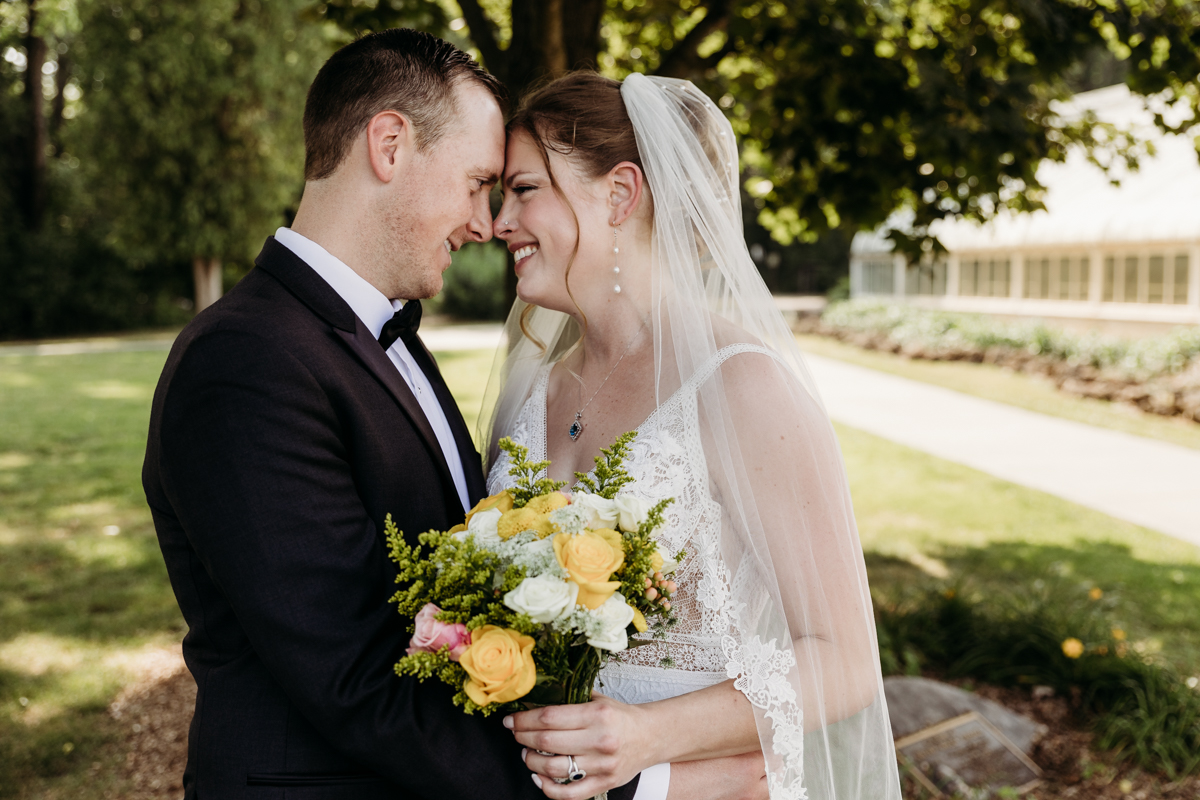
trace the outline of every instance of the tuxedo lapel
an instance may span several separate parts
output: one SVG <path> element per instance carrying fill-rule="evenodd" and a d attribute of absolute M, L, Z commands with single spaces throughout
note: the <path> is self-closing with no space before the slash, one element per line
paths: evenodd
<path fill-rule="evenodd" d="M 406 414 L 424 441 L 432 456 L 447 487 L 447 502 L 459 513 L 458 493 L 449 467 L 436 436 L 417 399 L 393 363 L 362 321 L 355 317 L 356 329 L 354 334 L 338 329 L 337 333 L 368 370 L 381 382 Z"/>
<path fill-rule="evenodd" d="M 480 455 L 476 449 L 464 419 L 433 357 L 418 336 L 410 347 L 409 351 L 431 383 L 438 401 L 444 412 L 455 439 L 466 482 L 469 501 L 473 504 L 486 495 L 486 484 L 482 469 Z"/>
<path fill-rule="evenodd" d="M 361 363 L 387 390 L 406 415 L 428 448 L 446 488 L 447 508 L 452 511 L 451 519 L 462 513 L 455 484 L 439 442 L 418 401 L 377 340 L 334 289 L 297 255 L 270 236 L 255 264 L 269 273 L 318 316 L 327 322 Z"/>

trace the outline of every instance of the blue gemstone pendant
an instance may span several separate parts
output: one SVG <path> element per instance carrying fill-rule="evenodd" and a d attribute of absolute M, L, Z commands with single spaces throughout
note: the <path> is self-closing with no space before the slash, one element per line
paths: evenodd
<path fill-rule="evenodd" d="M 581 413 L 577 413 L 574 420 L 569 429 L 569 433 L 570 437 L 573 441 L 578 439 L 582 432 L 583 428 L 581 421 Z"/>

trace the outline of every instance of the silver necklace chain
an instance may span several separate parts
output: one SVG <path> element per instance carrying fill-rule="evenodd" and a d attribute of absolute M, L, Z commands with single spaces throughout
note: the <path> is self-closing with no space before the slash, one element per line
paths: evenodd
<path fill-rule="evenodd" d="M 582 417 L 584 412 L 600 391 L 632 348 L 634 343 L 638 340 L 640 333 L 640 329 L 633 339 L 632 338 L 629 344 L 616 363 L 584 406 L 575 413 L 574 420 L 569 428 L 568 433 L 572 441 L 577 440 L 583 431 Z"/>

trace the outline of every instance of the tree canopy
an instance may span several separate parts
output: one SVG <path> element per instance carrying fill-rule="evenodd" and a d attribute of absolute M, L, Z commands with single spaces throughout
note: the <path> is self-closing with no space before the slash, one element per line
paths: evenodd
<path fill-rule="evenodd" d="M 1199 0 L 682 0 L 259 0 L 0 0 L 0 256 L 7 283 L 0 304 L 0 335 L 26 335 L 174 320 L 166 305 L 187 292 L 193 263 L 247 265 L 265 233 L 286 220 L 302 189 L 301 115 L 305 90 L 324 58 L 356 33 L 403 25 L 429 30 L 473 51 L 518 97 L 538 81 L 575 68 L 593 68 L 618 79 L 634 71 L 690 78 L 725 110 L 741 139 L 748 236 L 765 268 L 843 261 L 852 234 L 908 208 L 913 235 L 897 237 L 902 247 L 932 247 L 928 223 L 951 214 L 985 219 L 1001 208 L 1031 209 L 1039 206 L 1038 166 L 1082 145 L 1100 165 L 1133 164 L 1148 149 L 1137 134 L 1057 112 L 1072 92 L 1123 81 L 1137 94 L 1182 107 L 1183 114 L 1155 117 L 1160 129 L 1187 133 L 1200 100 Z M 770 243 L 759 222 L 780 242 L 815 242 L 808 255 Z"/>
<path fill-rule="evenodd" d="M 951 214 L 985 219 L 1004 206 L 1025 210 L 1039 207 L 1038 165 L 1044 160 L 1062 160 L 1071 144 L 1083 145 L 1102 167 L 1118 161 L 1134 164 L 1143 149 L 1135 136 L 1087 118 L 1064 119 L 1054 109 L 1076 89 L 1104 85 L 1103 79 L 1124 80 L 1136 94 L 1160 95 L 1195 109 L 1198 103 L 1200 6 L 1190 0 L 739 0 L 596 0 L 567 4 L 560 0 L 461 0 L 460 18 L 427 0 L 327 0 L 313 7 L 313 13 L 353 31 L 414 24 L 469 41 L 486 65 L 518 93 L 543 76 L 587 66 L 619 78 L 633 71 L 689 78 L 720 102 L 742 139 L 746 189 L 760 210 L 759 219 L 781 241 L 810 240 L 827 231 L 875 227 L 899 207 L 911 209 L 918 242 L 931 221 Z M 1096 84 L 1088 85 L 1097 64 L 1108 69 Z M 1158 125 L 1179 132 L 1188 124 L 1173 128 L 1159 115 Z"/>

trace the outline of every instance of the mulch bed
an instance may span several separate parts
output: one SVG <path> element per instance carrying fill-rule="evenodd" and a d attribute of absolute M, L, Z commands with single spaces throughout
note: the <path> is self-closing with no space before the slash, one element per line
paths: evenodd
<path fill-rule="evenodd" d="M 123 800 L 176 800 L 183 795 L 182 778 L 187 758 L 186 754 L 188 731 L 195 704 L 196 684 L 186 668 L 180 652 L 162 652 L 141 670 L 137 681 L 126 687 L 109 707 L 109 714 L 125 727 L 122 747 L 124 758 L 122 770 L 132 789 L 122 795 Z"/>
<path fill-rule="evenodd" d="M 1031 758 L 1043 771 L 1043 783 L 1024 796 L 1028 800 L 1148 800 L 1162 798 L 1173 800 L 1200 800 L 1200 775 L 1192 776 L 1175 782 L 1129 765 L 1113 765 L 1111 756 L 1092 750 L 1093 737 L 1076 713 L 1077 700 L 1054 695 L 1047 686 L 1030 689 L 972 685 L 967 681 L 948 681 L 967 688 L 979 696 L 996 702 L 1015 712 L 1046 726 L 1049 730 L 1035 743 Z M 906 782 L 904 795 L 911 800 L 924 800 L 930 796 L 911 779 Z"/>
<path fill-rule="evenodd" d="M 1172 800 L 1200 800 L 1200 775 L 1174 782 L 1129 766 L 1114 766 L 1106 756 L 1091 749 L 1093 737 L 1077 717 L 1071 700 L 1045 691 L 974 685 L 973 692 L 1047 726 L 1048 732 L 1037 742 L 1031 757 L 1044 771 L 1043 785 L 1024 796 L 1030 800 L 1147 800 L 1162 798 Z M 127 687 L 110 706 L 110 715 L 125 727 L 123 773 L 132 788 L 123 800 L 178 800 L 182 795 L 181 777 L 186 763 L 187 735 L 196 696 L 196 686 L 178 652 L 166 652 L 151 661 L 136 682 Z M 913 782 L 905 787 L 905 798 L 923 800 L 929 796 Z"/>

